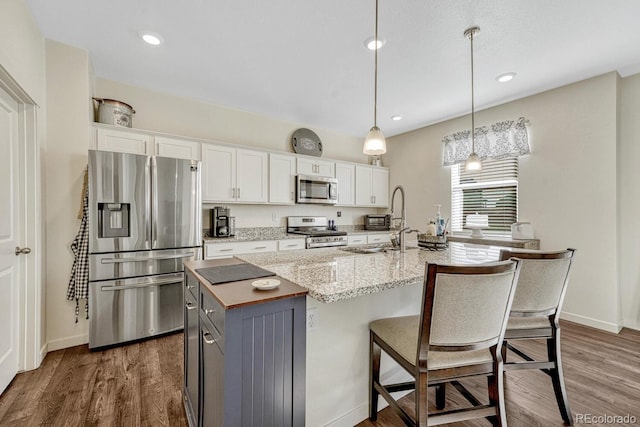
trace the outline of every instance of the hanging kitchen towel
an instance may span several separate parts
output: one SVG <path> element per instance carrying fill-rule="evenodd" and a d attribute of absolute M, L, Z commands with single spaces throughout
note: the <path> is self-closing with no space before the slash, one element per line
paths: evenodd
<path fill-rule="evenodd" d="M 80 228 L 74 240 L 71 245 L 71 249 L 74 255 L 74 259 L 67 291 L 67 300 L 76 300 L 75 316 L 76 314 L 76 323 L 78 322 L 79 308 L 79 301 L 84 298 L 86 318 L 88 319 L 88 292 L 89 270 L 89 260 L 88 256 L 89 246 L 88 189 L 85 185 L 83 191 L 83 201 L 82 216 Z"/>

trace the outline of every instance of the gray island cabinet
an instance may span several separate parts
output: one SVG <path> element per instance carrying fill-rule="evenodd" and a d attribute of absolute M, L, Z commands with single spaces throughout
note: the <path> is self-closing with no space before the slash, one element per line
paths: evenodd
<path fill-rule="evenodd" d="M 198 273 L 197 269 L 241 263 L 237 258 L 215 260 L 185 262 L 184 308 L 184 404 L 190 426 L 300 426 L 305 424 L 306 300 L 307 290 L 281 277 L 276 277 L 281 283 L 276 289 L 258 290 L 252 286 L 253 279 L 213 285 Z"/>

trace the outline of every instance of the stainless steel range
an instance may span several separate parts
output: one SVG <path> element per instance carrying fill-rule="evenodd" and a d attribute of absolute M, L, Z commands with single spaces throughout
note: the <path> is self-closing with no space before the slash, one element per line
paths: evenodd
<path fill-rule="evenodd" d="M 311 217 L 291 216 L 287 218 L 287 233 L 306 235 L 306 248 L 314 248 L 340 246 L 347 246 L 347 233 L 343 231 L 338 231 L 330 227 L 327 217 Z"/>

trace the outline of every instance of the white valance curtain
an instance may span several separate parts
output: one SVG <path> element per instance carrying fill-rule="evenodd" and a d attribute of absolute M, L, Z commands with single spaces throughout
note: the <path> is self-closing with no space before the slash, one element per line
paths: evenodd
<path fill-rule="evenodd" d="M 525 155 L 530 153 L 529 138 L 527 127 L 529 122 L 525 117 L 521 117 L 516 120 L 505 120 L 487 126 L 477 127 L 475 131 L 475 152 L 483 159 L 498 159 Z M 445 136 L 443 140 L 444 147 L 443 166 L 449 166 L 464 163 L 471 152 L 471 130 L 464 130 Z"/>

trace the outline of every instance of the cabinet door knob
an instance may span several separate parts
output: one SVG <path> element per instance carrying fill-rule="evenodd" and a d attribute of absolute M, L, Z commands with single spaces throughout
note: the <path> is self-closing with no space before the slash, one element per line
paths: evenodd
<path fill-rule="evenodd" d="M 216 310 L 214 309 L 205 309 L 204 312 L 205 310 L 205 314 L 209 315 L 210 314 L 215 313 Z"/>
<path fill-rule="evenodd" d="M 215 343 L 215 339 L 213 337 L 209 332 L 205 332 L 204 334 L 203 332 L 203 340 L 204 340 L 206 344 L 213 344 Z"/>
<path fill-rule="evenodd" d="M 193 303 L 189 302 L 187 302 L 186 305 L 187 310 L 194 310 L 196 307 Z"/>

